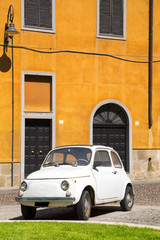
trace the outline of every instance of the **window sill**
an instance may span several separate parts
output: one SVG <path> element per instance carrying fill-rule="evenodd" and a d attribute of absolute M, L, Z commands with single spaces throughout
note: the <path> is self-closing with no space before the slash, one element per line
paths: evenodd
<path fill-rule="evenodd" d="M 97 34 L 97 38 L 108 39 L 115 40 L 119 40 L 126 41 L 126 36 L 122 36 L 110 35 L 101 34 Z"/>
<path fill-rule="evenodd" d="M 45 28 L 47 29 L 43 28 L 38 28 L 34 27 L 36 28 L 32 27 L 26 27 L 24 26 L 20 29 L 24 31 L 38 32 L 49 33 L 53 33 L 51 34 L 55 33 L 55 29 L 49 29 Z"/>

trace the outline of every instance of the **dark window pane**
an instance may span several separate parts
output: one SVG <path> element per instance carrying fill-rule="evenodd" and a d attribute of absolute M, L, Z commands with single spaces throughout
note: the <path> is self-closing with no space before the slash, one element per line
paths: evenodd
<path fill-rule="evenodd" d="M 121 0 L 113 0 L 113 9 L 112 24 L 112 33 L 116 35 L 123 35 L 123 1 Z"/>
<path fill-rule="evenodd" d="M 100 33 L 104 34 L 123 35 L 123 0 L 100 0 L 100 24 L 99 29 Z"/>
<path fill-rule="evenodd" d="M 25 9 L 24 11 L 25 21 L 24 21 L 26 26 L 38 26 L 38 0 L 25 0 Z"/>
<path fill-rule="evenodd" d="M 52 28 L 52 0 L 24 0 L 24 20 L 25 26 L 29 26 L 41 28 Z"/>
<path fill-rule="evenodd" d="M 100 33 L 110 33 L 111 29 L 111 21 L 110 6 L 110 0 L 101 0 L 100 5 Z"/>
<path fill-rule="evenodd" d="M 110 167 L 111 165 L 110 156 L 109 158 L 109 153 L 106 151 L 97 151 L 94 158 L 94 164 L 100 167 L 102 166 L 105 167 Z"/>
<path fill-rule="evenodd" d="M 101 106 L 96 112 L 94 116 L 94 118 L 93 123 L 96 124 L 102 124 L 100 125 L 107 124 L 123 124 L 125 125 L 127 120 L 126 115 L 122 108 L 121 108 L 117 105 L 113 103 L 109 103 L 111 104 L 106 104 Z"/>
<path fill-rule="evenodd" d="M 49 1 L 44 0 L 40 0 L 40 27 L 52 28 L 52 0 L 47 0 Z"/>
<path fill-rule="evenodd" d="M 118 157 L 115 153 L 111 152 L 112 159 L 113 163 L 116 168 L 122 168 L 122 165 Z"/>
<path fill-rule="evenodd" d="M 106 167 L 110 167 L 111 165 L 111 163 L 108 152 L 106 151 L 99 151 L 99 155 L 101 160 L 101 165 Z"/>

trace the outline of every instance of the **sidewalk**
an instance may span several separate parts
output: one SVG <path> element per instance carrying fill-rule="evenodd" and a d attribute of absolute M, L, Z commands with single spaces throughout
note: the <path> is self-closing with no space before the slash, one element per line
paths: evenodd
<path fill-rule="evenodd" d="M 156 179 L 158 180 L 134 180 L 133 182 L 135 194 L 135 203 L 136 205 L 151 206 L 160 206 L 160 179 Z"/>
<path fill-rule="evenodd" d="M 19 189 L 19 187 L 15 187 L 11 188 L 0 188 L 0 205 L 13 205 L 17 204 L 15 200 L 15 197 L 17 197 Z"/>

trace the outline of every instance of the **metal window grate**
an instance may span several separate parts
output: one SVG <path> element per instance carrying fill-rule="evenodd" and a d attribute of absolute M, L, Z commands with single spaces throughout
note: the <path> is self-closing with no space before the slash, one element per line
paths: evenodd
<path fill-rule="evenodd" d="M 124 112 L 118 105 L 114 104 L 108 104 L 101 106 L 96 112 L 94 117 L 93 124 L 126 124 L 126 116 Z"/>

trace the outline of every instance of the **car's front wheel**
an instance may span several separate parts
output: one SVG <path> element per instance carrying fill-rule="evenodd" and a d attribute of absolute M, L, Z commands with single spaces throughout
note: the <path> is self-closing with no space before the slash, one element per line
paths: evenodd
<path fill-rule="evenodd" d="M 91 198 L 90 193 L 86 190 L 84 190 L 81 196 L 80 200 L 77 204 L 77 215 L 79 220 L 88 220 L 90 216 L 91 212 Z"/>
<path fill-rule="evenodd" d="M 132 209 L 134 202 L 134 195 L 133 190 L 131 186 L 127 186 L 124 198 L 120 203 L 121 207 L 123 211 L 130 211 Z"/>
<path fill-rule="evenodd" d="M 29 220 L 35 219 L 34 218 L 36 214 L 36 208 L 34 207 L 21 205 L 21 211 L 24 218 L 24 219 Z"/>

